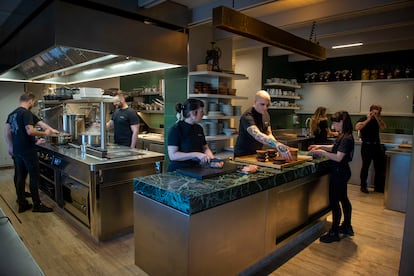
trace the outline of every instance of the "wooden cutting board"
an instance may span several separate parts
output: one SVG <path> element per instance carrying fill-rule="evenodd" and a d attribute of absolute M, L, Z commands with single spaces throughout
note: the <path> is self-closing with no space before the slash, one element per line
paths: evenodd
<path fill-rule="evenodd" d="M 297 161 L 293 161 L 282 164 L 273 164 L 273 161 L 269 161 L 261 162 L 257 161 L 255 153 L 254 155 L 250 155 L 238 157 L 235 158 L 235 161 L 252 164 L 260 166 L 262 166 L 279 169 L 285 168 L 293 166 L 312 160 L 312 156 L 302 155 L 298 155 L 298 159 Z"/>

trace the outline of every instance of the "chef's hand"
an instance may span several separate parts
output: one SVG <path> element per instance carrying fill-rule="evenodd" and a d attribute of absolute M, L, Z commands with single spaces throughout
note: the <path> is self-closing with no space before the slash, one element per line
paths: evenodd
<path fill-rule="evenodd" d="M 196 158 L 199 159 L 201 164 L 206 164 L 210 162 L 210 157 L 206 154 L 198 152 L 196 154 Z"/>
<path fill-rule="evenodd" d="M 292 157 L 288 147 L 281 143 L 278 143 L 276 147 L 277 151 L 278 149 L 279 155 L 280 157 L 284 158 L 288 161 L 292 160 Z"/>

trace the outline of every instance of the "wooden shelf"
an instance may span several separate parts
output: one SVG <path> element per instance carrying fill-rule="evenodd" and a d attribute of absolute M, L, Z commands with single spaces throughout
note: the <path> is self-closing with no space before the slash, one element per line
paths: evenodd
<path fill-rule="evenodd" d="M 137 112 L 141 113 L 145 113 L 149 114 L 153 113 L 160 114 L 164 114 L 164 110 L 142 110 Z"/>
<path fill-rule="evenodd" d="M 233 79 L 238 80 L 248 79 L 248 77 L 247 76 L 243 74 L 218 72 L 214 71 L 192 71 L 194 72 L 189 72 L 189 76 L 201 76 L 216 77 L 220 77 Z"/>

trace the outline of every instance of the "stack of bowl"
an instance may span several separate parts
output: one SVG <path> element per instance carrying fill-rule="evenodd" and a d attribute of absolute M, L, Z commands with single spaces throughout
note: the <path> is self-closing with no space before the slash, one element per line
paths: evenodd
<path fill-rule="evenodd" d="M 256 155 L 257 155 L 256 157 L 257 161 L 261 162 L 265 162 L 267 157 L 267 151 L 265 150 L 256 150 Z"/>

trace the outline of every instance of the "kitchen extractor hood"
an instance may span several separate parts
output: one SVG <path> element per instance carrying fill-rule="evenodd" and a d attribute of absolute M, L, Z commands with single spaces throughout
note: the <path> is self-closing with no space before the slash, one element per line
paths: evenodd
<path fill-rule="evenodd" d="M 29 81 L 62 84 L 74 84 L 92 80 L 171 68 L 187 64 L 187 34 L 157 26 L 153 24 L 147 24 L 130 15 L 126 17 L 110 13 L 106 10 L 97 10 L 69 3 L 65 1 L 54 1 L 35 16 L 0 49 L 0 80 Z"/>

